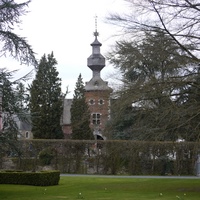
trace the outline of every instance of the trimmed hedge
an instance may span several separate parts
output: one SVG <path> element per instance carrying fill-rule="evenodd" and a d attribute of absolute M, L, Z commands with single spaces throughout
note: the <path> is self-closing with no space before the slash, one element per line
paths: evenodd
<path fill-rule="evenodd" d="M 32 140 L 19 140 L 21 153 L 19 157 L 15 157 L 15 169 L 18 170 L 41 171 L 44 167 L 39 158 L 40 153 L 47 148 L 53 149 L 53 157 L 49 166 L 46 167 L 54 170 L 58 170 L 62 173 L 97 174 L 115 174 L 148 175 L 196 175 L 197 160 L 200 149 L 200 142 L 171 142 L 131 141 L 104 140 L 98 141 L 70 140 L 55 140 L 51 139 L 47 140 L 39 140 L 36 139 Z"/>
<path fill-rule="evenodd" d="M 0 172 L 0 184 L 13 184 L 26 185 L 43 186 L 47 186 L 58 185 L 60 178 L 60 171 L 51 171 L 33 172 L 27 172 L 7 171 L 4 171 Z"/>

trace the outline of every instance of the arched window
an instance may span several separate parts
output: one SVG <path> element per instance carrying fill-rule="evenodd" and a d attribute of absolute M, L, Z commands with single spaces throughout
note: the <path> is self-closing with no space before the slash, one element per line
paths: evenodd
<path fill-rule="evenodd" d="M 29 138 L 29 132 L 26 132 L 25 134 L 25 138 Z"/>

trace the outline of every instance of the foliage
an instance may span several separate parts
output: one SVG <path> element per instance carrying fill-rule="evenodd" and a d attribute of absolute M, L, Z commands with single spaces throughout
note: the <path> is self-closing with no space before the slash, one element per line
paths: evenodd
<path fill-rule="evenodd" d="M 23 162 L 27 163 L 27 159 L 32 159 L 33 170 L 38 170 L 41 165 L 38 159 L 40 152 L 44 149 L 50 147 L 56 151 L 50 165 L 52 169 L 59 170 L 63 173 L 100 174 L 122 174 L 145 175 L 196 175 L 196 163 L 198 155 L 198 150 L 200 147 L 200 143 L 192 142 L 153 142 L 135 141 L 131 140 L 127 141 L 119 140 L 111 140 L 99 141 L 96 145 L 94 140 L 47 140 L 49 139 L 41 140 L 32 139 L 34 140 L 30 140 L 20 141 L 22 152 L 22 159 L 17 163 L 22 164 L 15 167 L 19 170 L 24 169 L 24 165 Z M 101 148 L 96 147 L 101 145 Z"/>
<path fill-rule="evenodd" d="M 18 172 L 12 171 L 14 172 L 0 172 L 0 184 L 11 184 L 28 185 L 43 186 L 47 186 L 58 185 L 60 178 L 60 172 L 58 171 L 52 171 L 34 172 Z"/>
<path fill-rule="evenodd" d="M 83 83 L 82 79 L 81 74 L 80 74 L 76 83 L 76 87 L 75 87 L 73 99 L 70 111 L 71 113 L 71 119 L 72 135 L 72 139 L 77 139 L 81 140 L 82 139 L 89 140 L 94 138 L 92 132 L 90 128 L 90 115 L 88 106 L 86 102 L 85 96 L 85 92 Z"/>
<path fill-rule="evenodd" d="M 53 52 L 47 56 L 45 54 L 41 59 L 39 64 L 37 68 L 37 71 L 35 79 L 30 87 L 30 96 L 31 94 L 30 103 L 30 107 L 32 118 L 32 126 L 33 124 L 32 130 L 34 138 L 53 139 L 58 139 L 63 138 L 63 134 L 62 129 L 60 123 L 63 107 L 63 95 L 61 91 L 61 80 L 58 76 L 58 73 L 55 66 L 58 63 L 54 57 Z"/>
<path fill-rule="evenodd" d="M 34 172 L 36 171 L 35 168 L 36 160 L 37 159 L 33 160 L 33 157 L 25 158 L 20 158 L 20 159 L 17 157 L 12 157 L 11 160 L 14 165 L 18 167 L 16 168 L 20 168 L 21 171 L 30 171 Z M 19 165 L 20 167 L 17 166 Z"/>
<path fill-rule="evenodd" d="M 26 107 L 27 101 L 27 92 L 22 82 L 27 80 L 31 74 L 30 73 L 19 79 L 13 81 L 13 77 L 16 71 L 10 71 L 5 68 L 0 68 L 0 93 L 2 96 L 1 109 L 1 113 L 3 128 L 0 132 L 0 151 L 3 153 L 7 152 L 8 154 L 12 153 L 15 154 L 16 152 L 20 154 L 16 139 L 19 133 L 17 123 L 19 120 L 23 121 L 27 121 L 27 111 Z M 20 17 L 27 13 L 25 9 L 28 5 L 30 1 L 25 2 L 21 3 L 16 3 L 12 0 L 2 0 L 0 3 L 0 19 L 1 17 L 0 26 L 0 36 L 1 44 L 0 57 L 5 56 L 10 56 L 20 61 L 21 64 L 30 64 L 36 66 L 37 62 L 33 50 L 24 37 L 21 37 L 13 32 L 15 26 L 18 25 L 19 26 L 21 22 Z M 11 153 L 6 151 L 11 147 Z"/>
<path fill-rule="evenodd" d="M 146 31 L 151 32 L 157 32 L 158 30 L 163 32 L 173 40 L 174 40 L 179 47 L 184 51 L 185 51 L 188 56 L 197 61 L 199 61 L 199 44 L 200 34 L 198 30 L 200 25 L 199 16 L 200 9 L 199 0 L 181 0 L 177 1 L 171 0 L 164 1 L 156 0 L 145 0 L 141 2 L 134 0 L 123 0 L 127 2 L 127 10 L 125 14 L 112 14 L 107 18 L 109 22 L 121 27 L 125 33 L 130 35 L 139 41 L 144 36 Z"/>
<path fill-rule="evenodd" d="M 181 49 L 179 45 L 162 31 L 158 29 L 156 33 L 147 32 L 144 38 L 139 42 L 130 40 L 117 42 L 114 50 L 108 54 L 108 60 L 117 68 L 121 71 L 123 84 L 121 88 L 117 91 L 115 95 L 117 99 L 113 104 L 112 111 L 112 119 L 109 125 L 109 132 L 112 132 L 111 138 L 124 139 L 155 140 L 170 140 L 174 141 L 179 138 L 183 138 L 189 141 L 199 141 L 199 128 L 198 118 L 200 113 L 198 103 L 195 104 L 196 109 L 191 111 L 191 107 L 194 103 L 189 103 L 188 98 L 191 98 L 192 91 L 191 89 L 193 85 L 197 88 L 199 87 L 196 80 L 198 76 L 198 68 L 196 60 L 192 59 Z M 188 116 L 189 111 L 191 117 Z"/>
<path fill-rule="evenodd" d="M 132 121 L 132 125 L 123 128 L 123 126 L 117 127 L 119 119 L 110 126 L 110 131 L 114 124 L 116 134 L 120 137 L 124 135 L 130 138 L 161 140 L 175 140 L 179 137 L 183 138 L 189 141 L 199 141 L 199 118 L 200 114 L 199 101 L 199 46 L 200 37 L 198 29 L 200 25 L 199 16 L 199 3 L 197 0 L 193 1 L 184 0 L 176 1 L 171 0 L 165 1 L 151 0 L 147 0 L 140 2 L 136 0 L 125 0 L 128 4 L 127 10 L 126 14 L 112 14 L 108 17 L 108 21 L 118 26 L 123 27 L 123 33 L 128 42 L 123 43 L 119 41 L 116 45 L 119 54 L 116 56 L 115 51 L 111 54 L 110 59 L 115 66 L 120 69 L 127 84 L 121 88 L 122 94 L 119 95 L 119 103 L 125 107 L 119 109 L 122 113 L 133 103 L 135 103 L 133 107 L 129 112 L 128 117 Z M 165 48 L 167 43 L 163 43 L 163 47 L 159 45 L 159 36 L 157 39 L 157 47 L 148 45 L 143 47 L 149 51 L 147 55 L 144 51 L 134 51 L 137 43 L 139 48 L 146 39 L 146 34 L 158 36 L 158 33 L 162 33 L 175 48 Z M 165 70 L 172 70 L 173 74 L 167 71 L 167 77 L 163 80 L 158 81 L 157 77 L 161 75 L 163 70 L 162 65 L 158 65 L 158 62 L 162 63 L 166 65 Z M 153 68 L 153 73 L 156 73 L 156 81 L 152 76 L 152 67 L 146 70 L 146 59 L 157 65 L 159 72 Z M 138 70 L 132 70 L 131 65 Z M 166 56 L 167 60 L 163 60 L 163 56 Z M 155 103 L 160 105 L 155 108 Z M 185 63 L 185 58 L 189 61 Z M 178 70 L 178 74 L 173 73 Z M 129 135 L 130 132 L 133 136 Z M 138 61 L 144 61 L 139 63 Z"/>
<path fill-rule="evenodd" d="M 49 147 L 50 148 L 43 149 L 39 154 L 39 158 L 42 162 L 43 165 L 50 165 L 52 158 L 53 160 L 54 154 L 54 149 L 53 149 Z"/>
<path fill-rule="evenodd" d="M 28 123 L 27 116 L 28 110 L 27 105 L 28 97 L 28 93 L 23 84 L 23 82 L 27 80 L 29 78 L 30 74 L 30 73 L 19 79 L 13 81 L 13 75 L 14 75 L 16 71 L 9 71 L 1 67 L 0 72 L 0 91 L 2 91 L 1 113 L 2 121 L 2 128 L 0 132 L 0 148 L 1 152 L 6 152 L 9 154 L 20 154 L 20 151 L 17 144 L 17 137 L 20 136 L 19 129 L 18 125 L 19 121 Z M 7 150 L 9 149 L 10 151 Z"/>
<path fill-rule="evenodd" d="M 21 24 L 20 17 L 26 14 L 26 8 L 30 2 L 31 1 L 27 1 L 22 3 L 17 3 L 16 4 L 14 0 L 1 0 L 0 3 L 0 16 L 1 20 L 0 25 L 0 38 L 2 46 L 1 51 L 0 57 L 5 55 L 6 56 L 9 52 L 9 56 L 10 56 L 18 60 L 23 64 L 31 64 L 35 66 L 37 65 L 37 61 L 36 61 L 34 53 L 31 47 L 27 42 L 25 38 L 19 36 L 13 32 L 15 26 Z"/>

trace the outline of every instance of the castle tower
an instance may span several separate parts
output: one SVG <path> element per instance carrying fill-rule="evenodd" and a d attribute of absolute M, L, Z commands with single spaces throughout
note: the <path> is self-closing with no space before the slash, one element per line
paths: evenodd
<path fill-rule="evenodd" d="M 87 66 L 91 69 L 93 74 L 91 80 L 88 82 L 86 82 L 85 89 L 85 93 L 86 101 L 88 102 L 89 108 L 91 114 L 90 125 L 96 136 L 104 138 L 103 135 L 103 131 L 107 122 L 109 118 L 109 113 L 110 95 L 112 91 L 112 89 L 108 86 L 108 82 L 102 80 L 100 73 L 101 71 L 105 66 L 105 58 L 102 56 L 100 52 L 100 48 L 102 45 L 98 40 L 97 38 L 99 34 L 98 35 L 97 28 L 94 33 L 95 39 L 93 43 L 91 44 L 92 48 L 92 52 L 91 56 L 88 57 L 87 62 Z"/>

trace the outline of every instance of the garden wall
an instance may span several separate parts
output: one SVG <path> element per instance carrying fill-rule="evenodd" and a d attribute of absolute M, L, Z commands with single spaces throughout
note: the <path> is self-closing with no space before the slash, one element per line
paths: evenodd
<path fill-rule="evenodd" d="M 186 142 L 181 142 L 177 143 L 173 142 L 149 142 L 127 141 L 98 141 L 98 144 L 94 141 L 54 140 L 24 140 L 20 142 L 21 149 L 20 156 L 12 157 L 11 158 L 16 170 L 35 171 L 44 170 L 44 168 L 55 170 L 59 170 L 63 173 L 99 174 L 120 174 L 143 175 L 192 175 L 196 174 L 195 168 L 198 152 L 200 149 L 200 143 Z"/>

